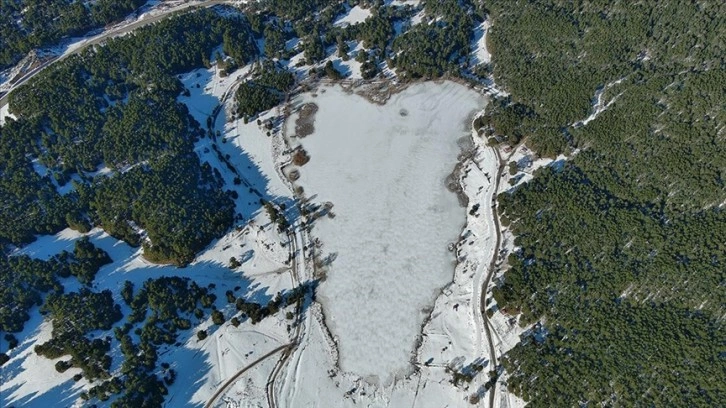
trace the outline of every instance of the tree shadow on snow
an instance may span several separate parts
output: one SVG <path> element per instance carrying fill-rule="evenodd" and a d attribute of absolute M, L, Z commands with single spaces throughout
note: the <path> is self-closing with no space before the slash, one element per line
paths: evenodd
<path fill-rule="evenodd" d="M 233 197 L 236 205 L 237 219 L 245 222 L 257 215 L 262 208 L 262 202 L 267 201 L 285 205 L 290 209 L 294 204 L 291 198 L 271 194 L 269 190 L 270 178 L 278 176 L 264 173 L 250 155 L 238 144 L 236 139 L 246 137 L 237 130 L 237 136 L 227 138 L 225 133 L 226 113 L 222 105 L 218 105 L 208 119 L 207 136 L 201 139 L 194 146 L 201 163 L 208 162 L 225 181 L 225 189 L 233 193 Z M 271 122 L 276 126 L 281 126 L 281 122 L 276 119 Z M 237 125 L 233 125 L 228 131 L 232 133 Z M 216 98 L 212 98 L 218 102 Z"/>
<path fill-rule="evenodd" d="M 0 398 L 0 406 L 9 408 L 29 406 L 42 407 L 72 406 L 81 391 L 80 387 L 75 387 L 76 383 L 71 379 L 41 393 L 37 392 L 31 393 L 15 399 L 10 398 L 14 392 L 22 386 L 20 384 L 9 389 L 3 389 Z"/>
<path fill-rule="evenodd" d="M 348 77 L 352 74 L 352 71 L 348 65 L 342 63 L 344 62 L 338 59 L 334 59 L 336 60 L 333 60 L 333 65 L 334 69 L 338 71 L 342 76 L 347 78 Z"/>

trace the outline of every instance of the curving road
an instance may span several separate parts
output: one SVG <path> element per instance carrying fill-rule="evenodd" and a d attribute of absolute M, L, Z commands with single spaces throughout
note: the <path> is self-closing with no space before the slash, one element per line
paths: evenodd
<path fill-rule="evenodd" d="M 291 252 L 293 255 L 293 268 L 291 268 L 291 275 L 294 287 L 299 287 L 301 277 L 305 277 L 306 258 L 304 249 L 309 240 L 306 236 L 304 228 L 299 221 L 289 229 L 288 234 L 291 244 Z M 295 329 L 294 339 L 290 346 L 283 354 L 271 372 L 266 385 L 266 394 L 269 408 L 277 408 L 277 396 L 275 393 L 275 383 L 279 375 L 282 371 L 288 359 L 293 353 L 296 347 L 300 344 L 303 333 L 303 327 L 302 310 L 298 310 L 297 316 L 298 320 Z M 297 260 L 299 255 L 300 261 Z M 297 307 L 301 309 L 299 304 Z"/>
<path fill-rule="evenodd" d="M 487 274 L 481 290 L 481 297 L 480 301 L 481 313 L 485 323 L 484 328 L 489 345 L 492 363 L 495 369 L 498 365 L 496 350 L 494 346 L 494 340 L 492 336 L 492 331 L 498 338 L 499 335 L 494 328 L 486 312 L 486 296 L 488 288 L 495 271 L 495 265 L 500 251 L 501 241 L 501 227 L 499 221 L 498 206 L 496 202 L 491 203 L 493 223 L 496 234 L 496 243 L 494 247 L 494 252 L 490 261 Z M 499 149 L 492 147 L 493 150 L 498 160 L 498 168 L 495 176 L 496 178 L 494 192 L 493 196 L 496 200 L 496 195 L 499 191 L 499 186 L 507 161 L 514 154 L 514 150 L 506 159 L 502 158 Z M 497 382 L 493 382 L 489 395 L 489 407 L 494 408 Z M 499 340 L 501 344 L 501 338 Z"/>
<path fill-rule="evenodd" d="M 486 296 L 489 285 L 494 274 L 495 264 L 500 250 L 501 240 L 501 233 L 497 208 L 497 204 L 492 204 L 492 214 L 494 229 L 496 233 L 496 242 L 490 263 L 488 267 L 488 271 L 481 292 L 481 313 L 484 320 L 484 325 L 485 331 L 489 345 L 492 364 L 495 369 L 498 365 L 497 357 L 492 336 L 491 324 L 486 313 Z M 499 163 L 495 178 L 495 185 L 493 195 L 495 198 L 499 189 L 499 185 L 505 165 L 497 148 L 492 147 L 498 159 Z M 489 393 L 489 407 L 494 408 L 496 389 L 496 382 L 494 382 Z"/>

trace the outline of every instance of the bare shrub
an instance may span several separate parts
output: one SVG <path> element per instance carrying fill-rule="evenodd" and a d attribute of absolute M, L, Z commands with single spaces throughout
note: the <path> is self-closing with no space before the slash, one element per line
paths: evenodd
<path fill-rule="evenodd" d="M 300 148 L 298 149 L 297 149 L 293 155 L 292 160 L 293 164 L 298 165 L 296 166 L 301 166 L 309 162 L 310 158 L 306 151 L 304 149 Z"/>

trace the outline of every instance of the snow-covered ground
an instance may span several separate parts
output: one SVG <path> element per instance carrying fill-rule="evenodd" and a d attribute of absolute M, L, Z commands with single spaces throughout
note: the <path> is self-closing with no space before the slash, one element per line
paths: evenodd
<path fill-rule="evenodd" d="M 471 63 L 474 65 L 478 64 L 491 63 L 491 56 L 487 50 L 486 41 L 490 23 L 486 20 L 474 29 L 474 39 L 472 45 L 472 52 Z"/>
<path fill-rule="evenodd" d="M 315 118 L 315 133 L 301 141 L 312 160 L 300 169 L 300 183 L 319 203 L 332 202 L 335 219 L 319 219 L 312 233 L 324 242 L 323 257 L 334 258 L 325 282 L 320 285 L 319 296 L 326 312 L 327 323 L 339 342 L 341 368 L 376 382 L 390 383 L 394 376 L 401 377 L 410 370 L 410 359 L 421 324 L 426 315 L 424 308 L 431 305 L 439 289 L 452 279 L 454 257 L 446 248 L 455 241 L 464 221 L 464 209 L 459 206 L 456 195 L 446 189 L 445 178 L 454 170 L 459 149 L 457 139 L 468 136 L 468 117 L 484 103 L 481 96 L 460 85 L 424 83 L 413 86 L 394 96 L 383 106 L 372 104 L 361 96 L 348 94 L 338 87 L 320 89 L 317 98 L 307 94 L 301 102 L 313 102 L 320 106 Z"/>
<path fill-rule="evenodd" d="M 622 93 L 615 96 L 605 103 L 603 100 L 603 94 L 611 88 L 620 84 L 625 78 L 621 78 L 596 89 L 592 103 L 592 113 L 588 117 L 581 121 L 573 123 L 573 126 L 577 127 L 586 125 L 597 118 L 597 117 L 614 103 L 615 103 Z"/>
<path fill-rule="evenodd" d="M 557 169 L 563 166 L 568 157 L 563 154 L 561 154 L 555 158 L 539 157 L 524 145 L 520 145 L 515 149 L 503 156 L 508 163 L 513 162 L 517 163 L 517 172 L 513 175 L 509 174 L 508 169 L 503 173 L 500 187 L 500 191 L 506 191 L 513 187 L 519 186 L 531 180 L 537 170 L 543 167 L 549 166 Z M 575 151 L 571 155 L 579 153 Z"/>
<path fill-rule="evenodd" d="M 413 26 L 421 23 L 426 15 L 425 10 L 422 9 L 422 10 L 412 17 L 410 25 Z"/>
<path fill-rule="evenodd" d="M 371 15 L 371 11 L 368 9 L 361 8 L 358 4 L 347 11 L 344 15 L 339 17 L 334 23 L 335 26 L 340 26 L 355 25 L 364 21 Z"/>
<path fill-rule="evenodd" d="M 212 407 L 237 408 L 255 408 L 266 407 L 265 403 L 266 399 L 266 385 L 269 375 L 273 370 L 277 360 L 276 358 L 268 358 L 253 367 L 236 381 L 217 399 L 216 404 Z M 264 351 L 259 354 L 264 354 Z"/>
<path fill-rule="evenodd" d="M 407 6 L 405 5 L 418 6 L 421 2 L 421 0 L 385 0 L 385 4 L 391 6 Z"/>
<path fill-rule="evenodd" d="M 202 139 L 196 145 L 196 151 L 202 161 L 206 161 L 218 169 L 225 179 L 228 187 L 234 186 L 235 175 L 227 170 L 226 164 L 222 163 L 211 146 L 214 142 L 222 154 L 229 154 L 229 160 L 237 170 L 243 173 L 243 183 L 237 186 L 240 197 L 238 201 L 238 211 L 249 214 L 260 207 L 257 199 L 246 200 L 249 186 L 256 188 L 264 198 L 274 200 L 288 196 L 292 193 L 279 177 L 273 157 L 276 144 L 274 137 L 267 135 L 267 129 L 253 121 L 245 124 L 242 119 L 232 119 L 230 109 L 233 104 L 236 85 L 247 78 L 252 67 L 248 65 L 222 77 L 216 68 L 198 69 L 182 75 L 180 79 L 189 92 L 189 96 L 181 96 L 177 99 L 186 105 L 191 115 L 206 129 L 208 119 L 213 114 L 220 103 L 225 102 L 212 125 L 213 132 L 219 132 L 216 142 L 209 138 Z M 274 119 L 279 113 L 276 108 L 260 115 L 261 122 Z M 281 142 L 277 142 L 278 149 Z"/>
<path fill-rule="evenodd" d="M 226 303 L 225 291 L 240 287 L 234 294 L 256 301 L 268 301 L 280 291 L 290 290 L 293 286 L 287 263 L 289 249 L 282 246 L 287 237 L 278 233 L 264 213 L 257 216 L 245 229 L 233 231 L 214 243 L 185 269 L 148 264 L 141 256 L 141 250 L 129 246 L 96 229 L 87 234 L 93 244 L 109 253 L 114 262 L 102 268 L 97 274 L 93 287 L 97 291 L 109 289 L 115 293 L 115 300 L 125 311 L 129 311 L 119 294 L 124 282 L 129 279 L 138 289 L 147 279 L 165 276 L 181 276 L 191 278 L 203 287 L 214 283 L 218 309 L 224 311 L 228 320 L 236 311 L 232 305 Z M 166 399 L 181 405 L 203 405 L 222 382 L 266 352 L 290 341 L 284 311 L 255 325 L 246 320 L 236 328 L 227 323 L 218 327 L 213 325 L 209 319 L 198 321 L 192 329 L 180 332 L 181 347 L 162 347 L 159 351 L 160 361 L 167 361 L 178 373 L 177 381 L 169 389 L 170 394 Z M 74 405 L 81 391 L 91 386 L 84 379 L 75 384 L 71 378 L 80 370 L 71 369 L 62 374 L 56 372 L 54 365 L 56 361 L 37 356 L 33 351 L 33 346 L 48 340 L 52 326 L 35 310 L 23 333 L 17 336 L 21 344 L 9 352 L 11 359 L 0 371 L 0 406 L 22 405 L 39 406 L 50 406 L 61 400 L 65 406 Z M 83 235 L 70 230 L 64 230 L 54 236 L 42 237 L 17 253 L 45 259 L 64 250 L 72 250 L 75 241 Z M 232 272 L 227 265 L 231 256 L 246 260 L 241 267 Z M 79 286 L 75 279 L 64 279 L 63 283 L 67 291 L 77 290 Z M 203 341 L 197 341 L 196 331 L 207 329 L 211 335 Z M 114 367 L 118 367 L 121 358 L 114 354 Z M 112 353 L 119 353 L 118 344 L 114 343 Z M 98 336 L 113 335 L 113 331 Z"/>
<path fill-rule="evenodd" d="M 0 106 L 0 126 L 4 126 L 6 122 L 8 117 L 12 119 L 16 119 L 15 116 L 9 113 L 9 104 L 5 104 L 5 105 Z"/>
<path fill-rule="evenodd" d="M 318 65 L 323 66 L 327 61 L 331 61 L 335 69 L 346 79 L 362 79 L 361 69 L 362 63 L 358 62 L 355 58 L 361 50 L 364 50 L 362 42 L 350 41 L 348 43 L 349 50 L 348 54 L 350 58 L 346 62 L 338 56 L 337 52 L 331 55 L 325 60 Z"/>

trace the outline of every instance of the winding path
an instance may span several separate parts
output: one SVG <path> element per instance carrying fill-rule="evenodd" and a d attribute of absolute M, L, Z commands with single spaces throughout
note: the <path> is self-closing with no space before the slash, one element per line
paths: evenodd
<path fill-rule="evenodd" d="M 306 271 L 305 247 L 309 241 L 305 233 L 303 225 L 300 221 L 305 219 L 301 218 L 289 229 L 288 234 L 290 238 L 293 267 L 290 269 L 294 287 L 299 287 L 301 278 L 307 276 Z M 277 408 L 277 396 L 275 393 L 275 383 L 279 375 L 282 371 L 287 361 L 301 341 L 300 341 L 303 334 L 304 320 L 302 317 L 303 310 L 301 305 L 298 305 L 297 322 L 295 326 L 295 331 L 291 345 L 283 354 L 273 369 L 269 376 L 266 386 L 266 394 L 269 408 Z"/>
<path fill-rule="evenodd" d="M 499 255 L 502 237 L 498 211 L 498 206 L 496 200 L 496 196 L 499 191 L 499 185 L 507 162 L 514 153 L 514 151 L 505 159 L 502 158 L 499 149 L 492 147 L 498 161 L 498 167 L 497 171 L 494 191 L 493 195 L 494 199 L 491 204 L 493 224 L 496 234 L 496 242 L 491 260 L 488 266 L 488 271 L 485 280 L 481 289 L 481 297 L 480 301 L 481 313 L 485 323 L 484 327 L 490 351 L 491 358 L 494 368 L 498 367 L 498 361 L 493 335 L 496 336 L 501 344 L 502 340 L 490 320 L 486 312 L 486 297 L 489 285 L 494 275 L 497 259 Z M 492 384 L 491 392 L 489 394 L 489 407 L 494 408 L 495 404 L 496 387 L 497 381 Z"/>

